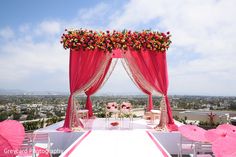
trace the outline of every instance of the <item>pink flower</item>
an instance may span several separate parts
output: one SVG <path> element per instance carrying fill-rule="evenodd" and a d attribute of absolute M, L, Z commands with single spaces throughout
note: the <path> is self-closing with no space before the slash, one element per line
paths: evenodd
<path fill-rule="evenodd" d="M 66 33 L 63 34 L 61 38 L 61 42 L 66 50 L 67 48 L 86 49 L 91 49 L 89 50 L 100 49 L 106 51 L 112 52 L 113 49 L 121 49 L 125 50 L 130 49 L 134 49 L 138 51 L 142 49 L 145 49 L 158 52 L 164 52 L 168 49 L 171 42 L 170 37 L 170 32 L 165 33 L 167 34 L 157 32 L 153 32 L 149 30 L 147 30 L 140 32 L 133 32 L 125 30 L 126 31 L 119 32 L 114 30 L 111 34 L 109 30 L 105 32 L 97 32 L 90 30 L 81 30 L 83 29 L 77 30 L 69 31 L 65 29 Z"/>

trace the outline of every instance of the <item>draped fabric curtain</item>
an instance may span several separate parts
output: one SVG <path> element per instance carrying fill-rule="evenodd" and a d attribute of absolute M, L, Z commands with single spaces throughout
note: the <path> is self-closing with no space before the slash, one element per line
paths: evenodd
<path fill-rule="evenodd" d="M 147 86 L 147 82 L 143 79 L 139 79 L 139 77 L 137 77 L 137 73 L 135 72 L 135 68 L 131 67 L 133 66 L 128 66 L 128 62 L 124 59 L 122 59 L 122 62 L 123 66 L 125 69 L 128 75 L 135 85 L 144 93 L 148 95 L 148 105 L 147 110 L 149 111 L 153 109 L 153 105 L 152 94 L 153 89 L 149 86 Z"/>
<path fill-rule="evenodd" d="M 87 96 L 86 105 L 86 109 L 88 109 L 89 118 L 93 116 L 93 112 L 92 103 L 90 96 L 94 94 L 107 80 L 114 69 L 115 66 L 117 62 L 117 60 L 112 60 L 114 59 L 110 58 L 107 65 L 106 66 L 105 70 L 104 71 L 96 81 L 97 82 L 95 82 L 87 89 L 85 89 L 85 93 Z"/>
<path fill-rule="evenodd" d="M 90 112 L 90 116 L 92 116 L 92 103 L 90 97 L 93 94 L 100 88 L 110 75 L 108 74 L 114 69 L 111 68 L 112 58 L 112 53 L 96 50 L 91 51 L 85 50 L 80 50 L 76 51 L 71 49 L 70 54 L 70 68 L 69 72 L 70 86 L 70 97 L 69 97 L 65 120 L 63 127 L 58 129 L 64 131 L 71 131 L 71 128 L 76 126 L 83 127 L 82 124 L 76 116 L 76 106 L 73 100 L 74 95 L 78 93 L 85 92 L 88 97 L 86 106 Z M 145 93 L 149 96 L 149 110 L 153 108 L 152 101 L 152 94 L 155 92 L 161 93 L 164 97 L 165 100 L 168 119 L 168 126 L 169 130 L 176 130 L 177 126 L 175 125 L 173 120 L 172 115 L 170 104 L 167 96 L 168 82 L 167 68 L 166 57 L 166 53 L 161 53 L 146 51 L 137 52 L 133 50 L 129 50 L 122 55 L 128 68 L 126 68 L 129 75 L 136 85 Z"/>
<path fill-rule="evenodd" d="M 159 53 L 150 51 L 146 51 L 142 50 L 141 52 L 137 52 L 134 50 L 129 50 L 125 53 L 124 54 L 124 58 L 127 64 L 131 70 L 133 76 L 135 76 L 134 79 L 137 79 L 142 87 L 145 88 L 145 86 L 148 86 L 148 89 L 153 89 L 158 92 L 163 94 L 165 99 L 166 106 L 168 119 L 168 124 L 167 126 L 169 130 L 177 130 L 177 126 L 174 123 L 174 122 L 170 105 L 167 94 L 168 86 L 167 61 L 166 63 L 166 53 Z"/>
<path fill-rule="evenodd" d="M 79 51 L 74 50 L 70 50 L 70 62 L 69 69 L 70 91 L 70 96 L 68 102 L 64 124 L 62 128 L 58 128 L 58 130 L 65 131 L 71 131 L 71 129 L 72 125 L 72 120 L 76 113 L 73 111 L 75 107 L 74 106 L 73 96 L 78 93 L 82 92 L 86 89 L 87 89 L 93 84 L 103 75 L 106 68 L 111 58 L 110 54 L 103 51 L 95 50 L 91 51 L 77 50 Z M 83 124 L 80 122 L 74 122 L 73 120 L 73 123 L 75 123 L 81 126 Z"/>

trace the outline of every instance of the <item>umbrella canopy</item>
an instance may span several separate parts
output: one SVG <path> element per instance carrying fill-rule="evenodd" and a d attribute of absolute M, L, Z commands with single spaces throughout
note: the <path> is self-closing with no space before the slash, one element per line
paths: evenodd
<path fill-rule="evenodd" d="M 227 133 L 231 134 L 233 137 L 235 133 L 236 136 L 236 126 L 234 126 L 230 124 L 223 124 L 219 125 L 216 129 L 221 129 L 227 131 Z"/>
<path fill-rule="evenodd" d="M 224 137 L 221 137 L 216 140 L 212 143 L 212 150 L 216 157 L 235 157 L 236 153 L 235 154 L 236 146 L 236 142 L 235 138 L 228 136 Z"/>
<path fill-rule="evenodd" d="M 206 130 L 195 125 L 183 125 L 178 128 L 181 134 L 185 137 L 191 140 L 196 141 L 205 142 L 206 140 L 205 136 Z"/>
<path fill-rule="evenodd" d="M 221 138 L 222 139 L 227 137 L 231 137 L 236 138 L 236 133 L 235 133 L 230 130 L 222 129 L 216 128 L 218 129 L 212 129 L 208 130 L 205 134 L 205 138 L 206 138 L 208 142 L 213 142 L 217 140 L 219 139 L 217 138 Z"/>
<path fill-rule="evenodd" d="M 227 154 L 223 157 L 236 157 L 236 152 L 231 154 Z"/>
<path fill-rule="evenodd" d="M 220 137 L 225 137 L 227 134 L 228 133 L 224 130 L 217 129 L 219 130 L 215 129 L 209 129 L 211 130 L 207 130 L 207 132 L 205 134 L 205 138 L 206 138 L 208 142 L 213 142 L 219 138 Z"/>
<path fill-rule="evenodd" d="M 24 138 L 24 135 L 25 131 L 23 125 L 17 121 L 13 120 L 6 120 L 0 123 L 0 156 L 4 156 L 6 157 L 11 156 L 15 156 L 19 147 L 21 144 Z"/>

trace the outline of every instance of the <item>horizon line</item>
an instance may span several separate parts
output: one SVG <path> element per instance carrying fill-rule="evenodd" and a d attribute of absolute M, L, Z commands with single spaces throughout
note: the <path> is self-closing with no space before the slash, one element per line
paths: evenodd
<path fill-rule="evenodd" d="M 41 96 L 46 95 L 66 95 L 64 96 L 70 95 L 70 92 L 63 91 L 43 90 L 38 90 L 38 91 L 17 89 L 1 89 L 0 87 L 0 95 L 30 95 L 37 95 Z M 104 92 L 102 93 L 92 95 L 95 96 L 146 96 L 146 94 L 139 92 L 113 92 L 115 93 L 109 92 Z M 216 95 L 210 94 L 201 94 L 197 93 L 195 94 L 177 93 L 171 93 L 171 92 L 167 95 L 170 96 L 199 96 L 206 97 L 204 96 L 213 97 L 236 97 L 236 95 L 222 95 L 214 94 Z M 83 92 L 82 94 L 78 94 L 82 96 L 86 96 Z M 157 95 L 155 95 L 153 96 L 159 97 L 161 97 Z"/>

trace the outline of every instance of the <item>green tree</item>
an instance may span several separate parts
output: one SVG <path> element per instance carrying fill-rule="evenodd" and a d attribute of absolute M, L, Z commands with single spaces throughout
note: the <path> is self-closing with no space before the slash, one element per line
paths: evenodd
<path fill-rule="evenodd" d="M 8 117 L 8 113 L 6 112 L 1 112 L 0 115 L 0 121 L 6 120 Z"/>
<path fill-rule="evenodd" d="M 27 115 L 26 121 L 27 120 L 33 120 L 34 119 L 34 115 L 31 114 Z"/>
<path fill-rule="evenodd" d="M 21 113 L 15 112 L 13 114 L 13 119 L 15 120 L 19 120 L 22 115 Z"/>
<path fill-rule="evenodd" d="M 48 117 L 53 117 L 53 115 L 49 110 L 46 114 L 47 117 L 50 118 Z"/>

